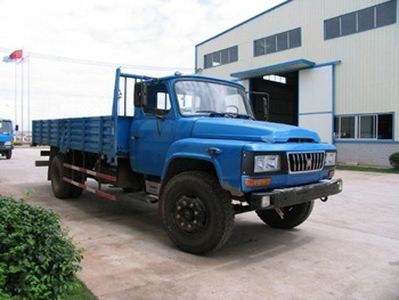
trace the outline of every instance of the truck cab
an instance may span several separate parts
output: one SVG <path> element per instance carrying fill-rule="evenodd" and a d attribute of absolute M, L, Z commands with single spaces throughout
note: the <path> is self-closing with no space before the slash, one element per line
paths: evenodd
<path fill-rule="evenodd" d="M 8 159 L 11 159 L 12 155 L 13 145 L 13 129 L 11 120 L 1 119 L 0 120 L 0 155 L 5 156 L 7 160 Z"/>
<path fill-rule="evenodd" d="M 121 188 L 134 199 L 148 198 L 158 202 L 160 215 L 170 239 L 182 250 L 192 253 L 201 254 L 218 249 L 226 242 L 231 234 L 236 214 L 254 211 L 264 223 L 272 227 L 288 229 L 298 226 L 310 216 L 315 199 L 327 200 L 329 196 L 340 193 L 342 189 L 342 179 L 334 179 L 336 148 L 332 145 L 321 143 L 317 133 L 299 127 L 255 120 L 244 87 L 231 81 L 194 75 L 176 75 L 159 78 L 124 73 L 118 68 L 116 72 L 112 116 L 33 121 L 33 144 L 50 145 L 49 161 L 40 164 L 49 166 L 48 178 L 51 182 L 54 195 L 59 198 L 77 198 L 83 189 L 110 200 L 118 199 L 100 187 L 106 183 Z M 95 178 L 99 183 L 99 188 L 95 189 L 85 184 L 87 177 Z"/>
<path fill-rule="evenodd" d="M 187 163 L 202 164 L 210 166 L 217 177 L 221 186 L 232 194 L 242 196 L 248 193 L 286 187 L 296 186 L 332 178 L 334 174 L 336 151 L 334 146 L 321 143 L 317 133 L 293 126 L 255 120 L 244 89 L 241 85 L 232 82 L 197 76 L 176 76 L 154 81 L 144 82 L 145 92 L 136 103 L 134 116 L 130 130 L 130 163 L 135 172 L 151 175 L 160 178 L 160 183 L 165 184 L 174 168 L 175 162 L 183 160 Z"/>

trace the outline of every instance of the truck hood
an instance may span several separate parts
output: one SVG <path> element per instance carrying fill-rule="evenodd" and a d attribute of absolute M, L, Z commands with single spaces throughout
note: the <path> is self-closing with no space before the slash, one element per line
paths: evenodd
<path fill-rule="evenodd" d="M 253 141 L 272 143 L 280 143 L 289 142 L 289 140 L 300 139 L 312 140 L 314 142 L 320 142 L 320 139 L 317 133 L 312 131 L 289 125 L 277 123 L 258 121 L 243 119 L 217 118 L 218 117 L 205 117 L 197 120 L 193 126 L 192 137 L 203 138 L 226 139 Z"/>

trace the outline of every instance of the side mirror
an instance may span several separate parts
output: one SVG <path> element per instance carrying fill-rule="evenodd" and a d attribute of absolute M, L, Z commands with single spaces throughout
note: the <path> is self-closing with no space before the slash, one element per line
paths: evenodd
<path fill-rule="evenodd" d="M 18 131 L 19 129 L 19 125 L 15 125 L 15 131 Z"/>
<path fill-rule="evenodd" d="M 269 119 L 270 107 L 270 95 L 266 92 L 250 92 L 252 100 L 251 102 L 254 114 L 257 120 L 267 120 Z"/>
<path fill-rule="evenodd" d="M 142 82 L 139 82 L 135 84 L 134 90 L 135 94 L 134 103 L 136 107 L 141 107 L 146 105 L 147 103 L 147 85 Z"/>

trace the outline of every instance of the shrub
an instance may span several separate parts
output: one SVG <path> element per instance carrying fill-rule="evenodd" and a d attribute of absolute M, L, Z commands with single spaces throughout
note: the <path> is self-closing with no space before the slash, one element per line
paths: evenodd
<path fill-rule="evenodd" d="M 389 158 L 389 161 L 392 167 L 396 169 L 399 169 L 399 152 L 398 152 L 391 154 Z"/>
<path fill-rule="evenodd" d="M 31 206 L 22 200 L 15 200 L 11 198 L 0 197 L 0 298 L 31 299 L 58 299 L 68 294 L 76 286 L 75 273 L 80 269 L 79 264 L 82 257 L 81 250 L 76 248 L 65 232 L 61 227 L 59 217 L 54 213 L 37 206 Z"/>

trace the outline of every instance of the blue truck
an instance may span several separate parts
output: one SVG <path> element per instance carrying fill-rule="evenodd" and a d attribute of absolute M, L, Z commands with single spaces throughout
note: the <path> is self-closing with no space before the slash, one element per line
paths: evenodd
<path fill-rule="evenodd" d="M 218 249 L 228 240 L 232 230 L 235 214 L 254 211 L 264 223 L 274 228 L 288 229 L 298 226 L 310 216 L 315 198 L 326 201 L 328 197 L 342 191 L 342 180 L 333 178 L 335 169 L 336 149 L 333 145 L 321 143 L 317 133 L 293 126 L 255 120 L 244 88 L 240 84 L 225 80 L 194 75 L 182 75 L 177 73 L 172 76 L 157 78 L 125 73 L 118 68 L 116 72 L 112 111 L 110 116 L 41 120 L 33 121 L 33 145 L 50 145 L 50 150 L 41 151 L 41 156 L 49 156 L 48 160 L 37 161 L 36 166 L 48 166 L 48 175 L 55 197 L 63 199 L 79 197 L 84 189 L 110 200 L 119 200 L 106 186 L 118 187 L 136 199 L 148 199 L 158 203 L 160 215 L 168 235 L 178 248 L 191 253 L 201 254 Z M 96 179 L 96 185 L 86 183 L 88 178 Z"/>
<path fill-rule="evenodd" d="M 4 119 L 0 119 L 0 155 L 6 157 L 6 159 L 11 159 L 12 155 L 13 145 L 13 129 L 11 120 Z"/>

